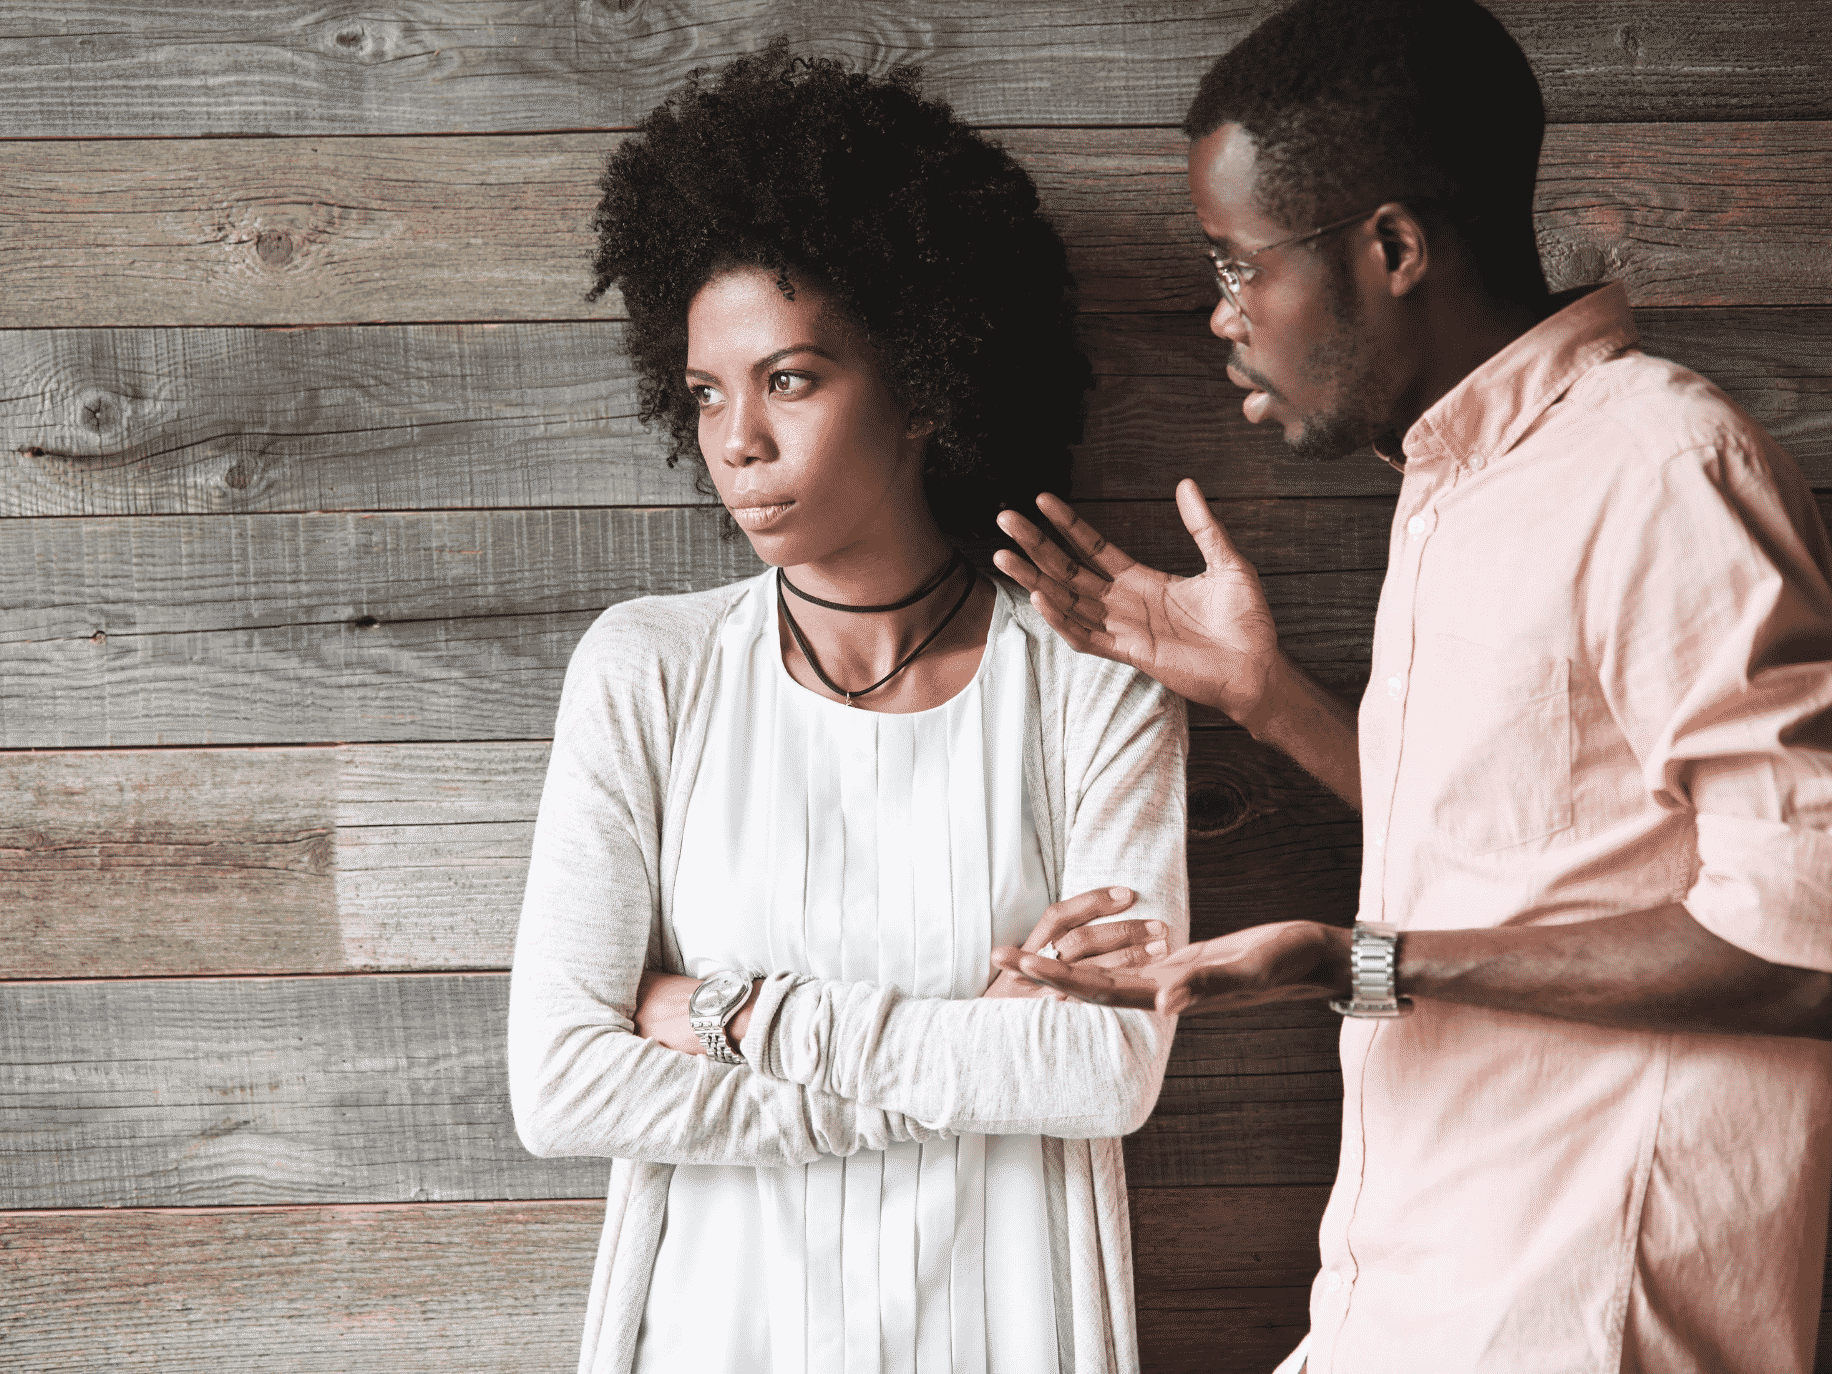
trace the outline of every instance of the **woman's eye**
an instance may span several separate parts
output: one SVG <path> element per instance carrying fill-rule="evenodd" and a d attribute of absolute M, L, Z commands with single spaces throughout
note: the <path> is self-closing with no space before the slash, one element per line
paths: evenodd
<path fill-rule="evenodd" d="M 705 408 L 718 403 L 724 398 L 717 388 L 703 384 L 690 384 L 688 390 L 698 406 Z"/>
<path fill-rule="evenodd" d="M 810 379 L 795 373 L 783 372 L 775 372 L 769 376 L 769 389 L 772 394 L 781 395 L 795 394 L 807 386 Z"/>

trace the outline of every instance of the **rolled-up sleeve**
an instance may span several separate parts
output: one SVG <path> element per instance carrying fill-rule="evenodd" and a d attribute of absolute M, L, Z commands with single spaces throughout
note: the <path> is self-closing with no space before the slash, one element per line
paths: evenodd
<path fill-rule="evenodd" d="M 1622 599 L 1604 664 L 1605 689 L 1641 759 L 1645 783 L 1661 806 L 1695 816 L 1698 864 L 1684 903 L 1694 919 L 1721 938 L 1773 963 L 1832 971 L 1832 591 L 1827 590 L 1825 532 L 1806 492 L 1778 484 L 1759 451 L 1728 450 L 1682 454 L 1667 463 L 1639 518 L 1632 554 L 1615 585 Z"/>

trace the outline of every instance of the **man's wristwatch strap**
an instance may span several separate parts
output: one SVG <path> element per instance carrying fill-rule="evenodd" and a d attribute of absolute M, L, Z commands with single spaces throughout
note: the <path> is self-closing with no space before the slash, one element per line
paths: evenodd
<path fill-rule="evenodd" d="M 1409 1015 L 1414 1008 L 1411 999 L 1398 996 L 1396 988 L 1400 932 L 1391 924 L 1357 921 L 1351 937 L 1351 997 L 1347 1000 L 1332 1000 L 1329 1004 L 1332 1010 L 1349 1017 L 1391 1019 Z"/>

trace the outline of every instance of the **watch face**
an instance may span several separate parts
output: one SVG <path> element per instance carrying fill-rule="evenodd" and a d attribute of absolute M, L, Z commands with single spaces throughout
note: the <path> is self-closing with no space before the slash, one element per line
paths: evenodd
<path fill-rule="evenodd" d="M 734 973 L 727 972 L 713 975 L 702 981 L 690 998 L 689 1008 L 691 1015 L 703 1017 L 720 1015 L 750 990 L 750 980 Z"/>

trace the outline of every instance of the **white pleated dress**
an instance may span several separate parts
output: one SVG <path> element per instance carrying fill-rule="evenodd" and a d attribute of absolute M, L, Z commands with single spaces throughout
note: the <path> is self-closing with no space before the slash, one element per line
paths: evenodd
<path fill-rule="evenodd" d="M 773 578 L 758 579 L 724 624 L 712 667 L 710 729 L 687 811 L 669 934 L 687 971 L 699 977 L 721 968 L 883 983 L 923 997 L 975 998 L 988 983 L 990 948 L 1025 939 L 1050 900 L 1022 776 L 1027 664 L 1025 638 L 998 597 L 983 659 L 970 685 L 941 707 L 905 715 L 867 712 L 815 694 L 790 678 L 781 660 Z M 1059 1367 L 1041 1138 L 964 1135 L 780 1168 L 681 1164 L 674 1169 L 635 1358 L 636 1374 L 1058 1374 Z"/>

